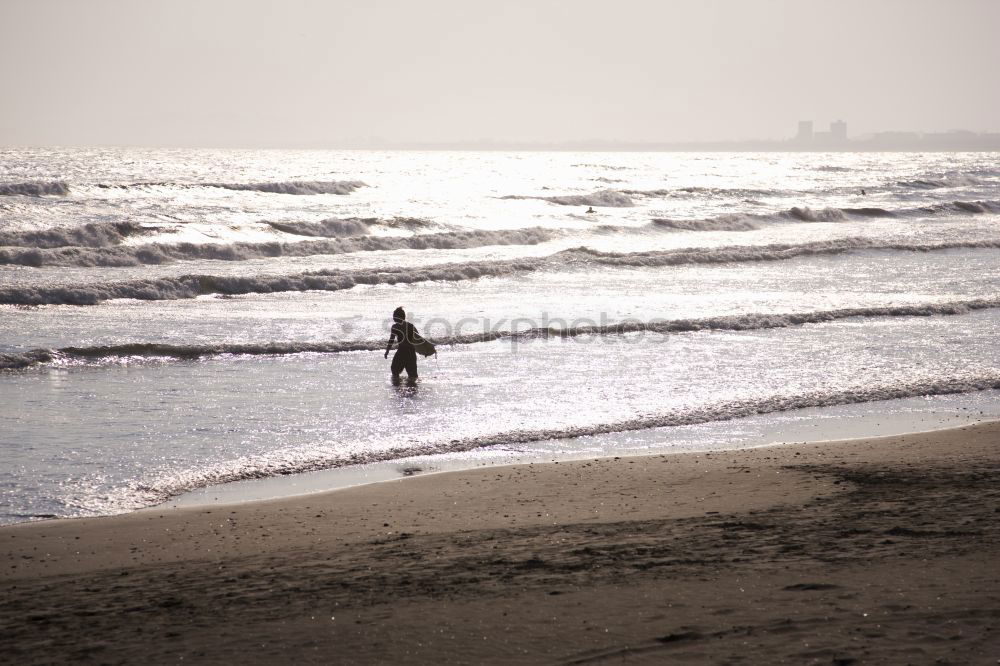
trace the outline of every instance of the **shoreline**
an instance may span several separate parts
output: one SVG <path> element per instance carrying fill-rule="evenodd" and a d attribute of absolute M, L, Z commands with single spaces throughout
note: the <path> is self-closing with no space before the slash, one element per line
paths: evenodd
<path fill-rule="evenodd" d="M 180 493 L 160 503 L 89 515 L 22 515 L 12 522 L 0 522 L 0 529 L 18 524 L 119 516 L 135 512 L 230 505 L 307 496 L 415 476 L 515 465 L 567 462 L 605 457 L 634 457 L 749 449 L 799 442 L 839 441 L 928 432 L 1000 419 L 1000 390 L 979 391 L 795 409 L 685 426 L 621 432 L 539 442 L 544 448 L 528 450 L 487 447 L 454 454 L 428 454 L 213 484 Z"/>
<path fill-rule="evenodd" d="M 90 658 L 109 662 L 242 659 L 257 663 L 294 658 L 321 663 L 419 662 L 438 658 L 460 663 L 600 663 L 605 661 L 682 659 L 713 664 L 752 651 L 759 661 L 800 663 L 927 662 L 937 658 L 972 664 L 996 657 L 1000 638 L 1000 420 L 957 428 L 862 439 L 792 443 L 752 448 L 483 467 L 246 504 L 143 510 L 118 516 L 21 523 L 0 528 L 0 564 L 9 600 L 2 608 L 0 649 L 23 660 L 50 661 Z M 246 654 L 251 636 L 262 645 Z"/>
<path fill-rule="evenodd" d="M 185 492 L 159 505 L 139 509 L 221 506 L 304 496 L 415 476 L 514 465 L 585 460 L 601 457 L 634 457 L 747 449 L 786 444 L 790 441 L 829 442 L 892 436 L 946 429 L 1000 419 L 1000 403 L 986 404 L 976 402 L 985 392 L 938 396 L 927 411 L 900 411 L 900 405 L 925 400 L 920 398 L 808 408 L 741 418 L 732 421 L 673 427 L 671 431 L 689 430 L 687 438 L 665 447 L 661 429 L 615 433 L 597 438 L 606 443 L 581 451 L 552 449 L 533 453 L 485 449 L 469 451 L 457 457 L 444 455 L 406 457 L 394 460 L 213 485 Z M 729 432 L 723 442 L 706 445 L 703 429 L 719 425 L 737 425 L 746 432 L 738 440 Z M 887 404 L 895 405 L 895 412 L 884 408 Z"/>

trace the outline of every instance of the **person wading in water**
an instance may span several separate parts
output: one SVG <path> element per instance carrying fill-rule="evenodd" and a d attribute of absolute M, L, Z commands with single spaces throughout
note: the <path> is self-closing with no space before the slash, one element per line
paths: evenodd
<path fill-rule="evenodd" d="M 405 320 L 405 310 L 401 307 L 397 307 L 393 313 L 394 323 L 390 330 L 390 335 L 384 357 L 387 358 L 394 342 L 398 341 L 398 346 L 391 363 L 391 372 L 394 380 L 398 380 L 401 372 L 405 369 L 409 380 L 414 380 L 418 377 L 417 368 L 417 356 L 415 347 L 422 339 L 414 326 Z"/>

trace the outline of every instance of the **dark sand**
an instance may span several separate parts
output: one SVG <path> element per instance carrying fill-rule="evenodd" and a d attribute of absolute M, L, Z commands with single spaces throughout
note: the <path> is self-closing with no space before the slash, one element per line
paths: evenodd
<path fill-rule="evenodd" d="M 490 468 L 425 476 L 296 498 L 223 507 L 152 510 L 111 518 L 51 521 L 0 528 L 0 661 L 8 663 L 224 663 L 493 663 L 998 664 L 1000 653 L 1000 425 L 994 423 L 914 435 L 703 454 L 685 454 Z"/>

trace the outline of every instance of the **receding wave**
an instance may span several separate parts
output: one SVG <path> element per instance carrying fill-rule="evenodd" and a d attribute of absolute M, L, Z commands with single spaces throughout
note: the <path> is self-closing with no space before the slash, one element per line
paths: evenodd
<path fill-rule="evenodd" d="M 601 190 L 593 193 L 577 195 L 543 196 L 509 195 L 500 198 L 507 200 L 521 200 L 530 199 L 546 201 L 560 205 L 573 206 L 624 207 L 634 206 L 632 199 L 622 192 L 614 190 Z"/>
<path fill-rule="evenodd" d="M 833 255 L 866 250 L 925 252 L 959 249 L 999 249 L 1000 240 L 988 240 L 938 243 L 884 243 L 861 237 L 805 243 L 682 249 L 631 253 L 604 252 L 584 247 L 569 249 L 544 257 L 442 264 L 418 267 L 392 267 L 346 270 L 324 270 L 280 276 L 221 276 L 200 274 L 104 283 L 37 286 L 0 287 L 0 304 L 39 305 L 53 304 L 90 305 L 113 299 L 164 300 L 184 299 L 213 294 L 231 295 L 315 290 L 336 291 L 363 285 L 390 284 L 407 284 L 430 281 L 462 281 L 490 277 L 501 277 L 532 272 L 598 265 L 635 268 L 649 268 L 696 264 L 715 264 L 787 260 L 799 257 Z"/>
<path fill-rule="evenodd" d="M 671 320 L 659 319 L 644 322 L 633 320 L 603 325 L 582 325 L 571 327 L 534 328 L 516 331 L 487 331 L 446 336 L 428 336 L 439 346 L 474 344 L 500 340 L 523 341 L 538 339 L 617 335 L 641 333 L 669 334 L 702 331 L 744 331 L 794 327 L 809 324 L 820 324 L 854 318 L 916 317 L 961 315 L 980 310 L 1000 308 L 999 298 L 882 306 L 874 306 L 820 311 L 784 313 L 757 313 Z M 60 360 L 94 360 L 139 357 L 186 360 L 219 355 L 287 355 L 305 353 L 337 353 L 382 350 L 385 345 L 384 340 L 357 340 L 353 341 L 190 344 L 138 343 L 85 347 L 66 347 L 59 349 L 40 349 L 0 355 L 0 369 L 19 369 Z"/>
<path fill-rule="evenodd" d="M 231 190 L 244 191 L 256 191 L 268 193 L 275 193 L 297 195 L 313 195 L 324 194 L 347 195 L 359 188 L 368 186 L 360 181 L 285 181 L 283 182 L 232 183 L 204 183 L 204 187 L 214 187 Z"/>
<path fill-rule="evenodd" d="M 314 222 L 280 222 L 266 221 L 267 224 L 276 230 L 293 235 L 312 237 L 327 237 L 331 238 L 357 236 L 369 233 L 372 226 L 377 226 L 415 230 L 431 226 L 433 222 L 420 218 L 399 217 L 390 219 L 370 218 L 332 218 Z"/>
<path fill-rule="evenodd" d="M 64 196 L 69 194 L 69 187 L 67 183 L 62 181 L 51 181 L 47 182 L 0 183 L 0 196 L 45 196 L 49 195 Z"/>
<path fill-rule="evenodd" d="M 551 240 L 552 232 L 539 228 L 510 230 L 476 230 L 402 236 L 366 236 L 287 243 L 279 242 L 252 243 L 248 242 L 195 244 L 191 243 L 165 244 L 150 244 L 114 247 L 7 248 L 0 247 L 0 264 L 31 266 L 119 267 L 170 263 L 176 261 L 197 260 L 241 261 L 273 257 L 294 257 L 408 249 L 463 249 L 493 245 L 532 245 Z"/>
<path fill-rule="evenodd" d="M 126 237 L 157 231 L 157 228 L 129 222 L 94 222 L 75 227 L 58 227 L 40 230 L 0 232 L 0 247 L 6 246 L 40 248 L 53 248 L 74 246 L 99 248 L 119 245 Z"/>
<path fill-rule="evenodd" d="M 515 446 L 544 441 L 726 421 L 758 415 L 801 409 L 873 402 L 924 396 L 967 393 L 1000 388 L 1000 372 L 932 380 L 859 386 L 855 388 L 836 391 L 823 390 L 719 402 L 694 408 L 672 410 L 619 421 L 546 429 L 518 429 L 480 436 L 423 443 L 415 442 L 376 451 L 323 453 L 288 448 L 272 452 L 266 456 L 246 456 L 201 469 L 134 483 L 130 490 L 132 500 L 144 504 L 156 504 L 193 489 L 225 483 L 400 459 L 415 456 L 455 453 L 496 446 Z"/>

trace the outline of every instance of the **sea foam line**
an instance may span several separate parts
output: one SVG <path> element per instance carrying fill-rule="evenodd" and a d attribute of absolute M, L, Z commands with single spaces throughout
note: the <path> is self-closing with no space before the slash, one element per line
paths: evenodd
<path fill-rule="evenodd" d="M 611 422 L 547 429 L 520 429 L 480 436 L 425 443 L 413 443 L 381 450 L 345 453 L 330 451 L 326 453 L 287 448 L 261 456 L 247 456 L 199 469 L 132 483 L 119 507 L 127 502 L 133 508 L 161 503 L 182 493 L 212 485 L 300 473 L 421 456 L 464 452 L 489 447 L 509 447 L 549 440 L 574 438 L 732 420 L 757 415 L 801 409 L 873 402 L 923 396 L 955 394 L 1000 389 L 1000 373 L 983 374 L 883 385 L 866 385 L 838 391 L 814 391 L 795 394 L 726 401 L 687 410 L 676 410 Z"/>
<path fill-rule="evenodd" d="M 956 301 L 852 308 L 806 312 L 778 313 L 757 313 L 671 320 L 627 321 L 605 325 L 584 325 L 568 327 L 531 328 L 519 331 L 493 331 L 433 337 L 432 341 L 439 346 L 465 345 L 503 340 L 520 341 L 553 338 L 569 338 L 592 335 L 621 335 L 637 333 L 671 334 L 701 331 L 746 331 L 793 327 L 809 324 L 820 324 L 853 318 L 915 317 L 963 315 L 976 311 L 1000 307 L 1000 297 Z M 384 340 L 358 340 L 356 341 L 235 343 L 201 344 L 132 343 L 113 345 L 51 349 L 36 349 L 19 353 L 0 354 L 0 369 L 20 369 L 61 360 L 92 360 L 141 357 L 186 360 L 219 355 L 287 355 L 303 353 L 338 353 L 383 350 Z"/>

